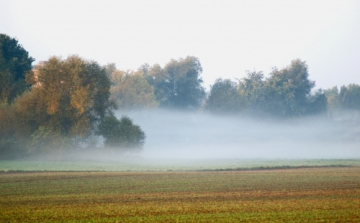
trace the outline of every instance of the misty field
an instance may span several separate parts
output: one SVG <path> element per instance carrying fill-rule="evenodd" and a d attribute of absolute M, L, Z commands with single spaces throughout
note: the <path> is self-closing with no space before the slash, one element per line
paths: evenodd
<path fill-rule="evenodd" d="M 280 169 L 306 167 L 343 167 L 360 166 L 360 159 L 146 159 L 139 157 L 119 157 L 113 156 L 113 160 L 95 160 L 52 161 L 48 160 L 44 161 L 32 160 L 20 160 L 0 161 L 0 172 L 47 171 L 132 171 L 209 171 L 214 170 L 218 171 L 222 170 L 226 171 L 233 170 L 247 170 L 270 169 Z"/>
<path fill-rule="evenodd" d="M 319 167 L 317 168 L 301 168 L 269 170 L 234 171 L 167 171 L 145 172 L 34 172 L 0 172 L 0 222 L 181 222 L 360 222 L 360 167 Z"/>

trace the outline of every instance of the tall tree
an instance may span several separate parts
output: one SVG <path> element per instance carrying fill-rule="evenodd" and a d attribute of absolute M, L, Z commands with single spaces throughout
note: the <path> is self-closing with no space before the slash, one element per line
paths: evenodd
<path fill-rule="evenodd" d="M 332 117 L 335 115 L 337 115 L 340 110 L 339 94 L 339 90 L 338 90 L 337 86 L 333 86 L 335 87 L 324 90 L 324 94 L 325 94 L 327 101 L 327 105 L 329 116 Z"/>
<path fill-rule="evenodd" d="M 26 142 L 25 146 L 31 154 L 42 153 L 48 153 L 60 156 L 69 149 L 78 148 L 80 144 L 84 145 L 93 135 L 97 133 L 104 136 L 106 141 L 112 142 L 118 142 L 117 147 L 140 148 L 143 144 L 145 135 L 140 128 L 125 118 L 119 121 L 113 115 L 109 100 L 110 81 L 107 76 L 105 68 L 100 66 L 95 62 L 84 60 L 77 56 L 71 56 L 64 60 L 57 57 L 53 57 L 41 65 L 37 67 L 37 71 L 26 79 L 33 85 L 31 89 L 15 100 L 11 107 L 7 108 L 13 109 L 16 118 L 14 124 L 16 134 L 12 134 L 16 140 L 21 139 Z M 0 122 L 3 114 L 9 117 L 10 112 L 7 110 L 0 110 Z M 116 132 L 109 134 L 103 129 L 108 127 Z M 7 132 L 11 133 L 11 128 Z M 0 153 L 1 151 L 1 141 L 0 143 Z M 114 143 L 110 145 L 115 147 Z"/>
<path fill-rule="evenodd" d="M 111 79 L 112 85 L 110 89 L 111 97 L 110 95 L 110 100 L 115 104 L 118 109 L 124 109 L 128 110 L 137 109 L 152 108 L 157 107 L 157 103 L 154 92 L 154 88 L 147 81 L 146 77 L 141 70 L 134 72 L 128 71 L 128 72 L 116 70 L 111 74 Z"/>
<path fill-rule="evenodd" d="M 339 96 L 339 100 L 342 108 L 345 109 L 347 109 L 360 110 L 360 86 L 356 84 L 350 84 L 347 86 L 342 86 L 340 90 Z"/>
<path fill-rule="evenodd" d="M 229 79 L 217 79 L 213 85 L 211 86 L 210 93 L 207 99 L 204 107 L 207 110 L 214 113 L 232 113 L 230 114 L 238 113 L 242 108 L 242 102 L 241 97 L 238 91 L 236 82 L 234 82 Z"/>
<path fill-rule="evenodd" d="M 148 80 L 154 87 L 156 98 L 161 107 L 180 109 L 197 109 L 202 103 L 205 96 L 205 91 L 201 84 L 203 82 L 200 76 L 202 69 L 200 62 L 197 58 L 188 56 L 184 59 L 172 60 L 162 69 L 158 64 L 150 68 L 149 72 Z"/>
<path fill-rule="evenodd" d="M 306 113 L 310 115 L 325 114 L 328 109 L 328 105 L 327 98 L 323 90 L 319 89 L 321 90 L 317 90 L 313 95 L 312 93 L 309 97 L 309 101 L 307 111 Z"/>
<path fill-rule="evenodd" d="M 17 137 L 16 126 L 17 120 L 18 122 L 18 117 L 16 117 L 14 106 L 7 103 L 0 103 L 0 159 L 11 159 L 16 158 L 21 156 L 25 153 L 20 145 L 23 141 L 21 137 Z"/>
<path fill-rule="evenodd" d="M 102 67 L 105 69 L 106 74 L 109 79 L 111 79 L 111 77 L 112 73 L 116 70 L 116 66 L 115 63 L 109 63 L 106 65 Z"/>
<path fill-rule="evenodd" d="M 31 65 L 34 60 L 33 58 L 29 56 L 27 51 L 19 44 L 17 40 L 8 36 L 4 34 L 0 34 L 0 101 L 11 102 L 15 99 L 15 97 L 23 93 L 28 87 L 25 81 L 25 77 L 27 72 L 31 71 Z"/>
<path fill-rule="evenodd" d="M 245 103 L 245 107 L 254 114 L 254 112 L 256 113 L 260 113 L 263 108 L 263 106 L 265 98 L 265 92 L 264 83 L 265 85 L 264 76 L 262 72 L 251 71 L 253 72 L 247 72 L 247 77 L 244 78 L 239 81 L 238 89 L 241 96 L 244 99 Z"/>
<path fill-rule="evenodd" d="M 34 85 L 31 91 L 26 94 L 18 100 L 18 109 L 20 116 L 25 117 L 30 127 L 30 132 L 34 130 L 32 141 L 34 147 L 40 147 L 50 142 L 58 144 L 59 148 L 70 140 L 82 139 L 90 135 L 91 132 L 106 114 L 109 106 L 109 94 L 110 82 L 107 77 L 104 69 L 95 62 L 86 61 L 76 56 L 71 56 L 65 60 L 55 57 L 50 58 L 44 65 L 39 67 L 37 74 L 33 76 L 31 80 Z"/>
<path fill-rule="evenodd" d="M 311 94 L 311 89 L 315 86 L 314 82 L 308 79 L 308 68 L 305 62 L 298 59 L 297 60 L 293 60 L 289 66 L 283 69 L 279 70 L 275 68 L 271 73 L 269 79 L 268 77 L 265 83 L 266 98 L 267 104 L 267 111 L 276 116 L 290 117 L 295 116 L 300 116 L 305 114 L 307 110 L 309 102 L 309 98 Z"/>

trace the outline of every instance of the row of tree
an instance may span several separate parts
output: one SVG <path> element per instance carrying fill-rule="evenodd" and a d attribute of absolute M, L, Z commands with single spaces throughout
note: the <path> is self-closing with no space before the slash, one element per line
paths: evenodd
<path fill-rule="evenodd" d="M 274 68 L 266 79 L 262 72 L 248 72 L 246 77 L 238 81 L 238 83 L 228 80 L 218 79 L 211 88 L 210 94 L 205 104 L 205 108 L 210 111 L 231 113 L 246 112 L 259 116 L 290 117 L 296 117 L 313 114 L 317 114 L 326 111 L 327 107 L 327 99 L 322 91 L 318 91 L 312 94 L 311 91 L 315 84 L 314 82 L 308 79 L 308 69 L 306 63 L 298 59 L 291 62 L 289 66 L 281 70 Z"/>
<path fill-rule="evenodd" d="M 356 113 L 360 111 L 360 85 L 354 84 L 350 84 L 347 86 L 342 86 L 339 90 L 336 86 L 332 88 L 323 91 L 326 96 L 329 113 L 333 116 L 339 116 L 344 110 L 351 111 L 355 111 L 355 114 Z"/>
<path fill-rule="evenodd" d="M 110 99 L 118 108 L 127 110 L 159 107 L 173 109 L 197 110 L 202 104 L 206 95 L 200 76 L 202 69 L 200 62 L 196 57 L 186 57 L 185 59 L 173 60 L 166 64 L 164 68 L 157 64 L 151 67 L 147 64 L 142 65 L 137 71 L 123 71 L 117 70 L 114 64 L 109 64 L 105 66 L 112 85 L 110 89 L 111 94 Z"/>
<path fill-rule="evenodd" d="M 77 56 L 71 56 L 66 59 L 52 57 L 47 61 L 32 67 L 33 59 L 17 40 L 1 33 L 0 35 L 0 159 L 18 154 L 61 153 L 67 150 L 82 147 L 87 148 L 102 139 L 105 147 L 141 149 L 145 139 L 145 133 L 126 116 L 119 120 L 113 115 L 113 109 L 127 110 L 157 108 L 188 110 L 202 110 L 218 114 L 249 114 L 261 117 L 291 118 L 326 113 L 336 115 L 345 109 L 360 111 L 360 86 L 355 84 L 341 87 L 340 91 L 335 87 L 330 89 L 314 91 L 315 82 L 310 80 L 306 63 L 298 59 L 292 61 L 290 65 L 282 69 L 274 68 L 266 78 L 262 72 L 248 72 L 246 77 L 235 81 L 228 79 L 217 79 L 207 94 L 202 84 L 201 74 L 202 69 L 199 59 L 195 57 L 188 57 L 170 61 L 163 67 L 157 64 L 151 66 L 145 64 L 135 71 L 123 71 L 116 69 L 114 64 L 102 66 L 95 62 L 85 60 Z"/>
<path fill-rule="evenodd" d="M 360 110 L 360 86 L 355 84 L 341 87 L 340 92 L 336 87 L 325 90 L 314 90 L 315 82 L 309 79 L 308 67 L 306 63 L 298 59 L 292 61 L 290 65 L 282 69 L 274 68 L 267 78 L 262 72 L 247 72 L 247 77 L 234 81 L 227 79 L 217 79 L 207 94 L 202 84 L 201 74 L 202 68 L 198 59 L 194 57 L 188 57 L 184 59 L 172 60 L 163 67 L 157 64 L 151 66 L 147 64 L 143 65 L 136 71 L 118 71 L 113 63 L 105 66 L 111 83 L 110 92 L 110 99 L 118 108 L 127 110 L 153 108 L 157 107 L 170 109 L 201 110 L 219 114 L 250 114 L 259 117 L 273 117 L 280 118 L 299 117 L 326 113 L 337 114 L 344 109 L 351 109 Z"/>

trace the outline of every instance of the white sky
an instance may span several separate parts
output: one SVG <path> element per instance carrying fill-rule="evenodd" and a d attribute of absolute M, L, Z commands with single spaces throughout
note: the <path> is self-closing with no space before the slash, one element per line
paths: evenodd
<path fill-rule="evenodd" d="M 246 0 L 183 0 L 179 1 L 165 0 L 124 0 L 120 1 L 102 0 L 97 1 L 85 0 L 59 0 L 55 1 L 43 0 L 24 1 L 20 0 L 0 0 L 0 32 L 16 38 L 36 61 L 46 60 L 53 55 L 65 57 L 72 54 L 76 54 L 84 58 L 94 60 L 104 65 L 110 62 L 116 63 L 118 69 L 136 69 L 144 63 L 165 65 L 172 58 L 176 59 L 190 55 L 198 57 L 202 63 L 203 71 L 202 77 L 207 88 L 217 78 L 241 78 L 246 75 L 245 70 L 257 70 L 268 74 L 273 66 L 280 68 L 287 66 L 294 59 L 299 58 L 308 62 L 310 78 L 316 81 L 316 88 L 326 88 L 354 83 L 360 84 L 360 1 L 354 0 Z"/>

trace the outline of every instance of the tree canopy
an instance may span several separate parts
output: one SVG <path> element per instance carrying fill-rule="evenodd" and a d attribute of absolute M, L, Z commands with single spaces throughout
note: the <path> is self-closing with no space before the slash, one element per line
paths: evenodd
<path fill-rule="evenodd" d="M 7 102 L 12 102 L 16 96 L 21 95 L 25 91 L 28 86 L 25 81 L 25 79 L 27 72 L 31 71 L 31 65 L 34 60 L 33 58 L 29 56 L 27 51 L 19 44 L 17 40 L 8 36 L 4 34 L 0 34 L 0 100 Z"/>
<path fill-rule="evenodd" d="M 265 87 L 264 74 L 261 72 L 257 72 L 255 71 L 251 72 L 247 71 L 247 77 L 244 78 L 239 81 L 238 86 L 238 90 L 244 102 L 243 110 L 244 109 L 253 113 L 258 113 L 262 110 L 264 109 L 264 103 L 266 102 L 265 97 L 266 97 L 265 92 Z"/>
<path fill-rule="evenodd" d="M 136 72 L 124 71 L 114 70 L 111 75 L 110 79 L 112 84 L 110 88 L 110 99 L 116 106 L 119 109 L 131 110 L 138 109 L 155 108 L 158 104 L 155 97 L 154 90 L 153 86 L 148 83 L 145 75 L 140 70 Z"/>
<path fill-rule="evenodd" d="M 237 83 L 232 81 L 228 79 L 223 80 L 218 78 L 212 86 L 208 97 L 205 104 L 205 109 L 212 112 L 222 114 L 226 113 L 231 114 L 239 112 L 242 108 L 242 99 L 239 92 L 237 88 Z"/>
<path fill-rule="evenodd" d="M 124 149 L 141 149 L 144 143 L 145 137 L 145 133 L 141 130 L 140 126 L 134 125 L 131 119 L 126 116 L 124 116 L 119 120 L 115 117 L 111 115 L 104 118 L 104 119 L 100 124 L 98 128 L 98 134 L 104 136 L 105 140 L 105 146 L 112 148 L 120 147 Z"/>
<path fill-rule="evenodd" d="M 314 82 L 308 79 L 308 68 L 305 62 L 298 59 L 297 60 L 293 60 L 289 66 L 285 68 L 280 70 L 274 69 L 267 80 L 265 84 L 266 88 L 267 104 L 267 109 L 272 115 L 279 116 L 301 116 L 306 114 L 308 106 L 311 89 L 315 86 Z"/>
<path fill-rule="evenodd" d="M 155 65 L 149 69 L 147 78 L 150 84 L 154 86 L 156 99 L 159 103 L 160 107 L 176 109 L 181 109 L 192 110 L 200 107 L 205 97 L 205 90 L 201 85 L 203 81 L 200 76 L 202 69 L 199 59 L 195 57 L 186 57 L 185 59 L 173 60 L 166 64 L 163 69 L 159 65 Z"/>
<path fill-rule="evenodd" d="M 77 56 L 71 56 L 64 60 L 58 57 L 52 57 L 47 61 L 37 66 L 33 73 L 28 75 L 27 80 L 33 87 L 25 92 L 11 104 L 1 104 L 0 111 L 1 134 L 0 141 L 0 157 L 4 154 L 9 154 L 9 148 L 13 152 L 18 148 L 22 148 L 23 153 L 34 154 L 54 154 L 60 156 L 66 152 L 77 148 L 97 133 L 104 136 L 111 144 L 112 148 L 121 148 L 125 146 L 129 148 L 142 148 L 145 136 L 140 127 L 125 119 L 118 121 L 112 113 L 109 99 L 110 93 L 110 81 L 106 74 L 106 70 L 97 63 L 92 61 L 87 61 Z M 99 127 L 104 126 L 109 118 L 117 120 L 114 125 L 122 130 L 116 132 L 107 139 L 105 135 L 98 131 Z"/>
<path fill-rule="evenodd" d="M 109 93 L 110 83 L 105 73 L 105 70 L 95 62 L 86 61 L 77 56 L 72 56 L 64 60 L 57 57 L 52 57 L 45 63 L 37 68 L 30 80 L 34 87 L 22 96 L 18 101 L 17 110 L 29 126 L 34 132 L 32 135 L 32 144 L 34 148 L 39 148 L 48 141 L 56 143 L 59 148 L 64 144 L 64 139 L 80 140 L 89 136 L 96 126 L 106 114 L 109 106 Z"/>
<path fill-rule="evenodd" d="M 348 109 L 353 109 L 360 110 L 360 86 L 356 84 L 350 84 L 347 86 L 342 86 L 340 90 L 339 96 L 339 100 L 342 107 Z"/>
<path fill-rule="evenodd" d="M 247 72 L 247 76 L 239 80 L 237 86 L 231 80 L 217 80 L 213 86 L 211 86 L 210 93 L 205 106 L 209 110 L 216 113 L 220 110 L 238 112 L 236 113 L 244 112 L 261 117 L 275 117 L 279 118 L 294 117 L 298 117 L 306 115 L 324 113 L 327 106 L 327 99 L 322 91 L 318 91 L 312 94 L 312 89 L 315 85 L 314 81 L 309 80 L 308 68 L 305 62 L 298 59 L 292 61 L 288 67 L 281 69 L 274 68 L 266 79 L 263 73 L 255 71 Z M 237 92 L 234 91 L 237 87 Z"/>

